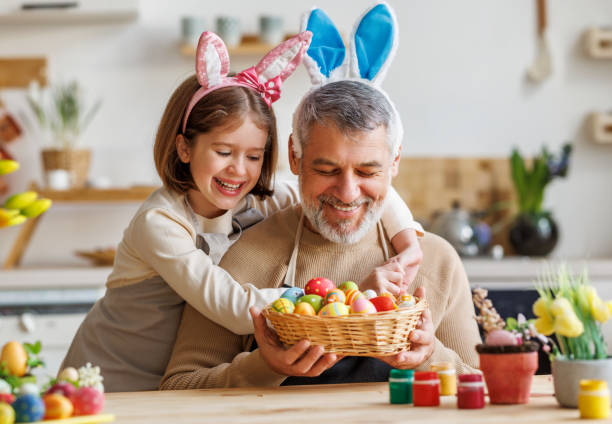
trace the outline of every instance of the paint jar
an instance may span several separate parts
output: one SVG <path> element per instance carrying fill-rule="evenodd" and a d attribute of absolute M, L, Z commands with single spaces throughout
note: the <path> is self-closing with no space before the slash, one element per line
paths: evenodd
<path fill-rule="evenodd" d="M 414 406 L 440 406 L 440 381 L 436 372 L 430 371 L 424 372 L 415 372 L 413 384 L 413 402 Z"/>
<path fill-rule="evenodd" d="M 601 419 L 608 418 L 610 414 L 610 394 L 606 380 L 580 380 L 579 387 L 578 404 L 578 408 L 580 412 L 580 417 L 588 419 Z"/>
<path fill-rule="evenodd" d="M 414 372 L 413 370 L 391 369 L 389 377 L 389 382 L 390 404 L 412 404 L 413 400 L 412 386 L 413 384 Z"/>
<path fill-rule="evenodd" d="M 430 366 L 430 371 L 433 371 L 437 373 L 440 381 L 440 394 L 443 396 L 452 396 L 456 395 L 457 391 L 456 372 L 451 362 L 433 362 Z"/>
<path fill-rule="evenodd" d="M 459 376 L 458 390 L 457 395 L 457 407 L 460 409 L 479 409 L 485 407 L 484 386 L 482 375 L 478 374 L 465 374 Z"/>

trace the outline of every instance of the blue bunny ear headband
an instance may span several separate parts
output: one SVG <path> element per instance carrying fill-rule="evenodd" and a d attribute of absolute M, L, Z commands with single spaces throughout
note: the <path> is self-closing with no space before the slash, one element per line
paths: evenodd
<path fill-rule="evenodd" d="M 355 23 L 350 39 L 348 53 L 338 30 L 326 13 L 321 8 L 313 8 L 303 16 L 301 31 L 310 31 L 313 35 L 310 45 L 303 59 L 314 89 L 329 82 L 344 80 L 357 80 L 373 86 L 385 96 L 391 105 L 395 116 L 395 128 L 388 129 L 394 137 L 394 156 L 398 152 L 403 136 L 403 129 L 399 115 L 393 103 L 380 86 L 395 55 L 398 44 L 398 26 L 395 14 L 386 2 L 379 2 L 366 10 Z"/>

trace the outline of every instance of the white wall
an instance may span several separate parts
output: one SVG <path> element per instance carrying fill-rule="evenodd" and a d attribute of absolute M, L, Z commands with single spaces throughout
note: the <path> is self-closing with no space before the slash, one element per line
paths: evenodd
<path fill-rule="evenodd" d="M 612 237 L 607 218 L 612 215 L 612 166 L 612 146 L 596 145 L 589 140 L 584 127 L 584 118 L 590 111 L 610 109 L 612 101 L 612 61 L 591 60 L 582 53 L 581 40 L 584 30 L 591 25 L 603 26 L 612 24 L 612 3 L 608 0 L 549 0 L 549 40 L 554 62 L 554 74 L 539 86 L 526 82 L 525 71 L 535 57 L 535 2 L 530 0 L 438 0 L 434 1 L 400 0 L 390 1 L 399 16 L 401 41 L 398 53 L 384 86 L 398 105 L 406 131 L 403 153 L 412 156 L 507 156 L 514 144 L 530 155 L 538 152 L 543 142 L 555 148 L 567 140 L 574 140 L 575 151 L 569 179 L 554 181 L 547 193 L 547 202 L 559 220 L 563 235 L 555 254 L 564 257 L 599 257 L 612 255 Z M 188 14 L 205 15 L 211 25 L 215 16 L 229 13 L 240 16 L 247 32 L 256 32 L 258 14 L 267 13 L 283 14 L 288 31 L 297 31 L 300 13 L 311 6 L 311 1 L 288 2 L 278 0 L 205 2 L 188 0 L 169 2 L 142 0 L 139 21 L 127 24 L 0 26 L 0 56 L 46 55 L 49 60 L 51 80 L 77 77 L 91 96 L 102 96 L 104 105 L 82 140 L 94 150 L 92 177 L 109 176 L 116 185 L 158 182 L 152 160 L 152 145 L 158 119 L 173 88 L 193 71 L 193 58 L 181 56 L 178 50 L 180 16 Z M 25 258 L 26 264 L 73 263 L 72 250 L 116 243 L 135 206 L 74 208 L 57 204 L 47 215 Z M 301 68 L 284 86 L 284 97 L 274 106 L 278 117 L 280 138 L 284 144 L 290 130 L 290 114 L 308 85 L 307 75 Z M 324 8 L 346 35 L 362 9 L 371 4 L 369 0 L 318 0 L 317 5 Z M 36 133 L 10 147 L 21 159 L 25 169 L 13 177 L 15 190 L 39 173 Z M 22 92 L 6 91 L 0 94 L 12 109 L 25 109 Z M 0 236 L 0 257 L 4 257 L 17 231 L 4 229 Z M 253 63 L 254 58 L 242 58 L 233 63 L 238 70 Z"/>

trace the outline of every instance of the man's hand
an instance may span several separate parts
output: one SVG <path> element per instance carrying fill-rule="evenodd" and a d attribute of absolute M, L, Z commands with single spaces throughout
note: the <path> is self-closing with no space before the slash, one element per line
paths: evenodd
<path fill-rule="evenodd" d="M 400 287 L 404 291 L 412 282 L 416 276 L 423 257 L 423 253 L 420 247 L 415 230 L 413 229 L 406 229 L 396 234 L 391 241 L 392 244 L 395 250 L 398 254 L 390 259 L 387 263 L 396 262 L 404 272 L 404 275 Z"/>
<path fill-rule="evenodd" d="M 378 357 L 378 359 L 388 364 L 394 368 L 405 369 L 413 369 L 420 365 L 430 357 L 433 352 L 435 337 L 433 324 L 431 318 L 431 312 L 427 308 L 423 313 L 419 325 L 410 333 L 411 350 L 400 352 L 395 355 L 391 356 Z M 425 289 L 421 287 L 414 292 L 414 296 L 420 298 L 425 298 Z"/>
<path fill-rule="evenodd" d="M 288 349 L 283 346 L 275 332 L 267 326 L 265 318 L 257 307 L 251 307 L 250 310 L 254 325 L 254 335 L 258 345 L 260 352 L 266 363 L 272 370 L 281 375 L 294 376 L 316 377 L 339 361 L 341 358 L 334 354 L 323 354 L 324 350 L 322 346 L 311 346 L 309 340 L 302 340 Z"/>

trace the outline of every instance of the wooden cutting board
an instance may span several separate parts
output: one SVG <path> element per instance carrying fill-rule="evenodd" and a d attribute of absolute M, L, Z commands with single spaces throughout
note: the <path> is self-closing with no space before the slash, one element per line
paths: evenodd
<path fill-rule="evenodd" d="M 506 202 L 510 209 L 495 213 L 485 220 L 490 224 L 509 221 L 515 212 L 515 194 L 510 172 L 510 166 L 508 158 L 474 158 L 414 157 L 401 159 L 399 172 L 392 184 L 410 208 L 415 218 L 426 226 L 436 211 L 446 211 L 450 209 L 453 202 L 458 201 L 461 207 L 470 211 L 487 209 L 500 202 Z M 509 222 L 507 222 L 494 237 L 493 242 L 503 245 L 507 253 L 511 253 L 507 233 Z"/>

